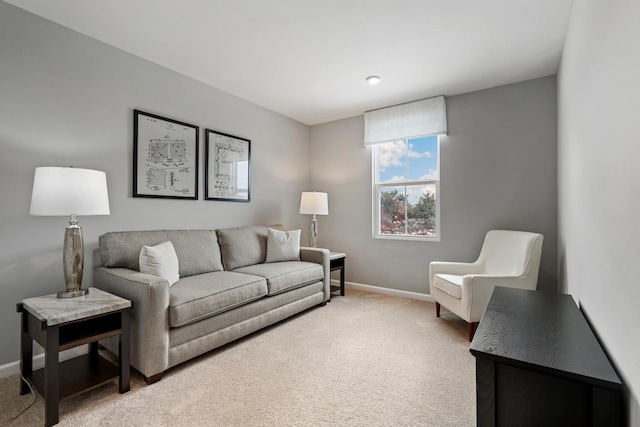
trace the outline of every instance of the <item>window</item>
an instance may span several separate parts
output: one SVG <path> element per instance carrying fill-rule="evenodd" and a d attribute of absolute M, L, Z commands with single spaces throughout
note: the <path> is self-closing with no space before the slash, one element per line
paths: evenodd
<path fill-rule="evenodd" d="M 364 113 L 364 146 L 372 146 L 373 166 L 373 238 L 440 241 L 439 165 L 439 135 L 447 135 L 446 101 L 444 96 L 439 96 L 368 111 Z"/>
<path fill-rule="evenodd" d="M 373 165 L 373 238 L 383 238 L 439 241 L 440 233 L 439 202 L 439 136 L 428 136 L 372 145 Z"/>

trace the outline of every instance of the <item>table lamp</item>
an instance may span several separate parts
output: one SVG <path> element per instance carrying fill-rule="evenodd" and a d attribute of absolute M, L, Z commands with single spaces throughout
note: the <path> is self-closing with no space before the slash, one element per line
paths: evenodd
<path fill-rule="evenodd" d="M 37 167 L 35 172 L 30 211 L 30 215 L 41 216 L 65 216 L 70 215 L 69 224 L 65 230 L 63 253 L 63 263 L 66 291 L 57 292 L 58 298 L 71 298 L 87 295 L 88 289 L 81 289 L 84 260 L 84 250 L 82 232 L 75 215 L 110 215 L 109 207 L 106 176 L 104 172 L 93 170 L 68 167 Z"/>
<path fill-rule="evenodd" d="M 300 209 L 299 214 L 313 214 L 310 234 L 313 247 L 317 246 L 318 225 L 316 215 L 328 215 L 328 198 L 327 193 L 321 192 L 303 192 L 301 196 Z"/>

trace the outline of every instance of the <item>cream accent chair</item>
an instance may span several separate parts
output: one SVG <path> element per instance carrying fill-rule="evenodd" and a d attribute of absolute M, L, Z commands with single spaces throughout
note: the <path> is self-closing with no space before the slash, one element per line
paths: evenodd
<path fill-rule="evenodd" d="M 487 233 L 478 259 L 472 263 L 448 262 L 430 262 L 429 279 L 431 295 L 436 303 L 436 316 L 440 317 L 441 305 L 463 319 L 468 323 L 469 342 L 473 339 L 476 328 L 485 310 L 495 286 L 500 286 L 535 290 L 537 285 L 543 238 L 541 234 L 520 231 L 492 230 Z"/>

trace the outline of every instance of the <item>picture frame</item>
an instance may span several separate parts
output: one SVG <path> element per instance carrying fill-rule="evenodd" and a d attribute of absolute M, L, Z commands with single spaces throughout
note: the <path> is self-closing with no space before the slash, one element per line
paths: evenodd
<path fill-rule="evenodd" d="M 133 185 L 133 197 L 164 198 L 198 200 L 199 127 L 194 125 L 149 113 L 135 109 L 134 114 Z"/>
<path fill-rule="evenodd" d="M 233 201 L 238 202 L 250 202 L 250 158 L 251 140 L 209 129 L 205 129 L 205 200 Z"/>

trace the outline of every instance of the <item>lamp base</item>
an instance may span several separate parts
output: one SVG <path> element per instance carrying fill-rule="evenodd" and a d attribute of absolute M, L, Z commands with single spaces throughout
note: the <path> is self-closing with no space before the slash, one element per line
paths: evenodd
<path fill-rule="evenodd" d="M 318 226 L 318 222 L 315 214 L 314 213 L 312 220 L 310 231 L 310 237 L 312 245 L 315 249 L 317 246 Z"/>
<path fill-rule="evenodd" d="M 77 289 L 79 290 L 65 291 L 61 291 L 57 293 L 57 298 L 62 299 L 79 297 L 87 295 L 89 293 L 89 289 Z"/>
<path fill-rule="evenodd" d="M 72 298 L 86 295 L 89 291 L 81 288 L 82 283 L 84 259 L 84 249 L 82 233 L 82 229 L 77 223 L 76 215 L 72 214 L 68 225 L 65 229 L 63 252 L 63 265 L 66 290 L 57 293 L 58 298 Z"/>

